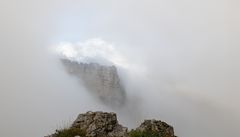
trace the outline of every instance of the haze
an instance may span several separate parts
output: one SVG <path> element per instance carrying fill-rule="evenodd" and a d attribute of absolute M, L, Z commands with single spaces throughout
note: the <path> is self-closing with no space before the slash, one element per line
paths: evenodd
<path fill-rule="evenodd" d="M 240 79 L 240 53 L 240 29 L 239 0 L 203 0 L 199 1 L 193 0 L 123 0 L 119 1 L 109 0 L 20 0 L 0 0 L 0 109 L 0 137 L 42 137 L 53 132 L 57 128 L 65 127 L 79 114 L 90 110 L 117 111 L 121 124 L 133 127 L 144 119 L 151 118 L 160 119 L 170 124 L 174 127 L 177 137 L 238 137 L 240 124 L 240 103 L 239 99 Z M 51 48 L 62 42 L 77 43 L 97 38 L 112 44 L 117 52 L 121 54 L 130 66 L 129 69 L 119 67 L 119 72 L 132 101 L 124 112 L 119 109 L 108 108 L 95 100 L 78 81 L 66 73 L 57 56 L 51 52 Z M 131 110 L 137 108 L 128 115 L 126 110 Z M 131 120 L 133 115 L 135 119 Z"/>

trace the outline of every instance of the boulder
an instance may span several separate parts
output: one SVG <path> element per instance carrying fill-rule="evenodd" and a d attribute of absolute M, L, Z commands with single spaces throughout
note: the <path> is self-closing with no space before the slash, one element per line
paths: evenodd
<path fill-rule="evenodd" d="M 128 128 L 124 127 L 118 123 L 116 114 L 115 113 L 97 112 L 88 112 L 84 114 L 80 114 L 74 122 L 71 128 L 79 128 L 85 131 L 86 132 L 86 136 L 93 137 L 127 137 L 127 129 Z"/>
<path fill-rule="evenodd" d="M 146 132 L 153 132 L 157 134 L 158 134 L 159 137 L 177 137 L 174 134 L 174 130 L 172 126 L 171 126 L 166 123 L 159 120 L 146 120 L 137 128 L 136 129 L 137 131 Z"/>

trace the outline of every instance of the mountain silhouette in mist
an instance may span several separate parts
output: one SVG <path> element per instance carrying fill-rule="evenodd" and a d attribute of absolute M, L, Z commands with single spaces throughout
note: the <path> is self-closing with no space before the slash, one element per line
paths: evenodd
<path fill-rule="evenodd" d="M 107 66 L 101 65 L 97 63 L 80 63 L 76 61 L 72 61 L 67 59 L 61 59 L 62 64 L 64 65 L 66 69 L 69 74 L 78 78 L 83 84 L 89 92 L 90 92 L 99 99 L 101 100 L 101 102 L 108 106 L 116 106 L 118 107 L 123 106 L 126 101 L 126 93 L 124 87 L 121 82 L 116 67 L 112 65 L 113 66 Z"/>

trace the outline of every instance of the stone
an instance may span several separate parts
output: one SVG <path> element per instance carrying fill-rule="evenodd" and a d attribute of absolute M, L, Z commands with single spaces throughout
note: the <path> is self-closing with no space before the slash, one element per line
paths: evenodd
<path fill-rule="evenodd" d="M 154 132 L 159 134 L 160 137 L 177 137 L 174 134 L 174 130 L 172 126 L 171 126 L 166 123 L 159 120 L 154 120 L 154 119 L 152 120 L 146 120 L 137 128 L 136 129 L 136 130 L 141 131 L 150 132 L 154 131 Z"/>
<path fill-rule="evenodd" d="M 118 123 L 116 114 L 115 113 L 97 112 L 88 112 L 84 114 L 80 114 L 74 122 L 71 128 L 79 128 L 85 131 L 86 132 L 86 136 L 91 137 L 127 137 L 127 129 L 128 128 L 124 127 Z"/>

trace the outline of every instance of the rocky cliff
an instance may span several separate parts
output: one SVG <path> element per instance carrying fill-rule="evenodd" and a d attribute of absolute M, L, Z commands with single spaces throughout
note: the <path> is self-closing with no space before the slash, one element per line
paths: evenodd
<path fill-rule="evenodd" d="M 72 61 L 67 59 L 63 59 L 61 60 L 65 67 L 68 73 L 78 78 L 82 81 L 84 85 L 91 93 L 99 98 L 104 104 L 112 106 L 121 106 L 125 103 L 126 99 L 126 94 L 123 86 L 121 82 L 118 74 L 117 69 L 115 66 L 105 66 L 95 63 L 80 63 L 76 61 Z"/>
<path fill-rule="evenodd" d="M 174 131 L 173 127 L 164 122 L 157 120 L 145 120 L 139 127 L 134 130 L 131 130 L 129 133 L 127 128 L 119 124 L 115 113 L 99 112 L 88 112 L 84 114 L 80 114 L 69 129 L 60 130 L 58 131 L 54 134 L 46 137 L 95 137 L 177 137 L 174 135 Z"/>

